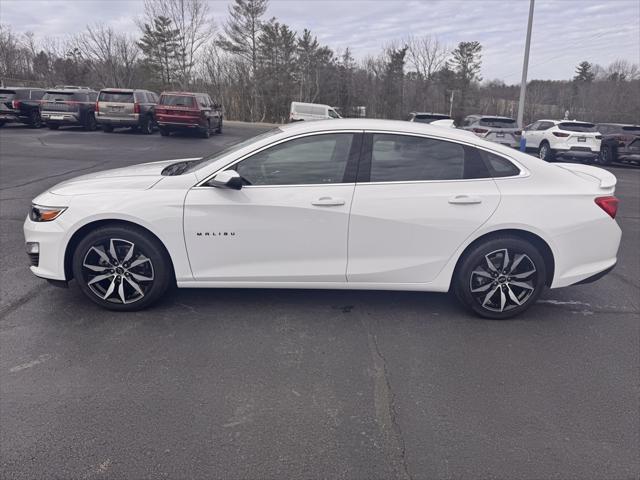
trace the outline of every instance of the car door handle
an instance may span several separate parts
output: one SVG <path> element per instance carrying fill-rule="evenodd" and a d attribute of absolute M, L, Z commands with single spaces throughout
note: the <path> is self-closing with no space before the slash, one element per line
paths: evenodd
<path fill-rule="evenodd" d="M 326 197 L 321 197 L 311 202 L 313 206 L 340 206 L 345 204 L 345 200 L 340 198 Z"/>
<path fill-rule="evenodd" d="M 482 202 L 481 198 L 475 196 L 465 195 L 457 195 L 448 199 L 448 203 L 453 204 L 478 204 Z"/>

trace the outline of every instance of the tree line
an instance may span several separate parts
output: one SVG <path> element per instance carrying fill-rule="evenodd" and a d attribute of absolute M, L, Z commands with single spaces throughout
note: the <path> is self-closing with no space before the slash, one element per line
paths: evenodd
<path fill-rule="evenodd" d="M 227 118 L 250 121 L 287 122 L 290 101 L 323 103 L 338 107 L 344 116 L 356 116 L 365 111 L 367 117 L 402 119 L 411 111 L 451 112 L 458 121 L 469 113 L 516 116 L 519 87 L 499 80 L 482 80 L 482 45 L 476 41 L 463 41 L 454 47 L 444 44 L 435 35 L 409 36 L 385 45 L 378 54 L 356 60 L 350 47 L 338 52 L 320 43 L 309 29 L 299 32 L 267 14 L 269 0 L 236 0 L 230 5 L 226 21 L 215 25 L 208 2 L 204 0 L 144 0 L 144 15 L 137 20 L 138 32 L 124 33 L 99 24 L 88 25 L 80 35 L 64 38 L 38 38 L 32 33 L 17 35 L 8 25 L 0 26 L 0 79 L 6 85 L 53 86 L 59 84 L 91 85 L 95 88 L 110 87 L 205 91 L 223 105 Z M 542 117 L 563 117 L 568 110 L 570 117 L 593 121 L 640 122 L 640 73 L 637 65 L 623 60 L 617 60 L 604 67 L 584 61 L 578 65 L 574 79 L 560 81 L 534 80 L 528 83 L 525 112 L 526 123 Z"/>

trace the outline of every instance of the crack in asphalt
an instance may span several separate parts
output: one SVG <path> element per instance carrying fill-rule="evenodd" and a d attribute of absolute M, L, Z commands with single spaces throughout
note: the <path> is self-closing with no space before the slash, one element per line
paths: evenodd
<path fill-rule="evenodd" d="M 396 473 L 396 478 L 411 480 L 412 476 L 409 472 L 406 456 L 406 446 L 402 431 L 397 419 L 398 415 L 395 404 L 395 396 L 391 387 L 386 359 L 381 353 L 376 336 L 371 331 L 369 324 L 362 319 L 362 324 L 367 334 L 368 343 L 373 363 L 374 385 L 374 403 L 376 420 L 384 434 L 387 454 Z"/>
<path fill-rule="evenodd" d="M 0 187 L 0 191 L 3 191 L 21 187 L 36 183 L 53 178 L 59 177 L 78 172 L 89 170 L 98 166 L 104 165 L 105 162 L 99 162 L 91 165 L 87 167 L 66 171 L 62 173 L 57 174 L 39 178 L 23 183 L 4 187 Z"/>

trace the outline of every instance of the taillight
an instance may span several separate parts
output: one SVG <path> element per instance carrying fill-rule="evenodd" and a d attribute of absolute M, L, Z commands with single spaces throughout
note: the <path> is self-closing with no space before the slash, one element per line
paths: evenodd
<path fill-rule="evenodd" d="M 96 102 L 95 105 L 95 112 L 99 112 L 99 102 Z"/>
<path fill-rule="evenodd" d="M 514 133 L 514 135 L 518 136 L 522 135 L 522 131 L 520 130 L 516 130 Z"/>
<path fill-rule="evenodd" d="M 138 103 L 134 103 L 134 113 L 139 114 L 140 112 L 140 104 Z"/>
<path fill-rule="evenodd" d="M 569 137 L 570 135 L 570 134 L 562 132 L 552 132 L 554 136 L 563 138 L 565 137 Z"/>
<path fill-rule="evenodd" d="M 617 213 L 619 201 L 615 196 L 607 196 L 603 197 L 599 197 L 595 198 L 595 203 L 601 208 L 613 219 L 615 219 Z"/>
<path fill-rule="evenodd" d="M 487 129 L 479 128 L 473 128 L 472 131 L 477 134 L 485 134 L 489 131 Z"/>
<path fill-rule="evenodd" d="M 12 108 L 15 109 L 19 109 L 21 105 L 21 102 L 17 100 L 13 100 L 12 103 Z"/>
<path fill-rule="evenodd" d="M 164 114 L 165 112 L 165 110 L 160 108 L 156 108 L 155 110 L 156 114 Z"/>
<path fill-rule="evenodd" d="M 603 139 L 602 138 L 602 135 L 596 135 L 595 138 L 599 140 Z"/>

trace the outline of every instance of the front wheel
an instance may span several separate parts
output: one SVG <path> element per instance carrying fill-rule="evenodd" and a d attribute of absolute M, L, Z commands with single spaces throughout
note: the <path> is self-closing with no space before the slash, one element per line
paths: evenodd
<path fill-rule="evenodd" d="M 522 313 L 536 301 L 545 286 L 546 268 L 543 257 L 534 245 L 518 237 L 506 236 L 491 239 L 476 246 L 464 256 L 454 278 L 454 291 L 458 299 L 468 308 L 481 317 L 493 319 L 506 319 Z"/>
<path fill-rule="evenodd" d="M 209 122 L 208 121 L 204 129 L 202 131 L 201 129 L 201 134 L 202 138 L 210 138 L 211 132 L 211 126 Z"/>
<path fill-rule="evenodd" d="M 29 125 L 31 128 L 38 129 L 42 127 L 42 120 L 39 111 L 35 110 L 34 110 L 30 113 L 29 118 Z"/>
<path fill-rule="evenodd" d="M 219 134 L 223 133 L 222 132 L 223 121 L 222 117 L 220 117 L 217 129 L 216 128 L 216 133 Z"/>
<path fill-rule="evenodd" d="M 80 241 L 73 255 L 73 273 L 83 293 L 92 301 L 100 306 L 111 310 L 128 311 L 139 310 L 148 306 L 157 301 L 166 291 L 172 282 L 173 276 L 170 260 L 158 240 L 141 230 L 135 228 L 115 226 L 107 226 L 93 231 Z"/>
<path fill-rule="evenodd" d="M 97 124 L 94 116 L 92 112 L 88 114 L 88 115 L 84 128 L 87 131 L 95 131 L 97 127 Z"/>
<path fill-rule="evenodd" d="M 166 137 L 170 135 L 170 130 L 166 127 L 162 127 L 162 125 L 159 129 L 161 136 L 162 136 Z"/>
<path fill-rule="evenodd" d="M 151 135 L 153 132 L 153 124 L 152 120 L 149 116 L 145 116 L 141 123 L 140 128 L 141 132 L 146 135 Z"/>
<path fill-rule="evenodd" d="M 615 161 L 615 154 L 613 149 L 609 145 L 605 145 L 602 149 L 600 155 L 600 162 L 604 165 L 608 165 Z"/>

